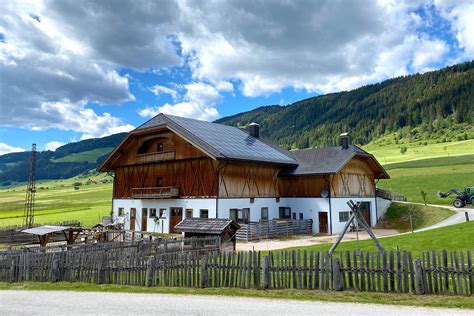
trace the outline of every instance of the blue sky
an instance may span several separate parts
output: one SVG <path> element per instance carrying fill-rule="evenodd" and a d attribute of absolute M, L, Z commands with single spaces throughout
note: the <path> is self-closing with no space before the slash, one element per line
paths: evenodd
<path fill-rule="evenodd" d="M 213 1 L 149 2 L 69 1 L 8 1 L 0 18 L 0 154 L 28 149 L 34 141 L 40 150 L 54 149 L 64 143 L 129 131 L 160 112 L 196 118 L 210 121 L 265 105 L 284 105 L 319 94 L 348 90 L 396 76 L 428 71 L 474 58 L 474 2 L 470 1 L 283 1 Z"/>

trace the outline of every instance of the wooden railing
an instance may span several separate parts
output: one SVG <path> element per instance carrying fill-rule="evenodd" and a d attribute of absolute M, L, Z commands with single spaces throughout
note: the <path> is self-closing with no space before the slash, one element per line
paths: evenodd
<path fill-rule="evenodd" d="M 179 188 L 177 187 L 149 187 L 145 188 L 132 188 L 132 197 L 135 198 L 164 198 L 179 197 Z"/>
<path fill-rule="evenodd" d="M 390 191 L 378 188 L 376 188 L 376 197 L 378 197 L 383 198 L 388 200 L 392 200 L 392 193 Z"/>
<path fill-rule="evenodd" d="M 312 219 L 294 220 L 286 220 L 274 219 L 269 221 L 251 222 L 247 224 L 240 224 L 241 228 L 237 231 L 236 238 L 239 240 L 247 241 L 265 239 L 282 236 L 286 236 L 286 237 L 299 234 L 312 234 Z"/>
<path fill-rule="evenodd" d="M 161 151 L 163 152 L 158 152 L 141 154 L 137 154 L 136 157 L 136 163 L 141 163 L 156 162 L 160 161 L 173 160 L 175 157 L 175 151 Z"/>

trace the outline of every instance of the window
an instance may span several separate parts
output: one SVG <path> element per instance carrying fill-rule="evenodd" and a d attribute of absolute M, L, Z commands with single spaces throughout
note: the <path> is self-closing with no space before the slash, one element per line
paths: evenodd
<path fill-rule="evenodd" d="M 193 216 L 193 209 L 186 209 L 186 218 L 192 218 Z"/>
<path fill-rule="evenodd" d="M 142 218 L 146 218 L 148 213 L 148 209 L 146 208 L 142 208 Z"/>
<path fill-rule="evenodd" d="M 238 209 L 230 209 L 229 212 L 229 219 L 234 220 L 236 223 L 238 220 Z"/>
<path fill-rule="evenodd" d="M 292 219 L 295 220 L 296 220 L 296 213 L 292 213 Z"/>
<path fill-rule="evenodd" d="M 279 203 L 280 201 L 280 197 L 276 197 L 276 202 Z"/>
<path fill-rule="evenodd" d="M 124 216 L 125 214 L 124 208 L 120 207 L 122 208 L 118 208 L 118 216 Z"/>
<path fill-rule="evenodd" d="M 280 207 L 279 210 L 279 218 L 282 219 L 290 219 L 291 217 L 291 208 L 287 207 Z"/>
<path fill-rule="evenodd" d="M 268 220 L 268 207 L 262 207 L 261 210 L 261 220 Z"/>
<path fill-rule="evenodd" d="M 166 208 L 160 208 L 159 210 L 159 214 L 160 218 L 166 218 Z"/>
<path fill-rule="evenodd" d="M 200 209 L 200 218 L 208 218 L 208 210 L 206 209 Z"/>
<path fill-rule="evenodd" d="M 339 222 L 347 222 L 349 219 L 349 211 L 343 211 L 339 212 Z"/>
<path fill-rule="evenodd" d="M 254 203 L 255 202 L 255 198 L 250 198 L 250 203 Z"/>
<path fill-rule="evenodd" d="M 157 212 L 156 208 L 150 208 L 150 210 L 149 217 L 152 218 L 156 218 Z"/>
<path fill-rule="evenodd" d="M 157 152 L 162 152 L 164 151 L 164 147 L 163 143 L 157 143 Z"/>
<path fill-rule="evenodd" d="M 156 180 L 156 186 L 158 187 L 162 187 L 163 185 L 163 181 L 162 177 L 157 177 Z"/>
<path fill-rule="evenodd" d="M 299 219 L 302 220 L 303 220 L 303 213 L 299 213 Z"/>
<path fill-rule="evenodd" d="M 130 216 L 131 218 L 135 218 L 136 216 L 136 209 L 135 208 L 131 208 L 130 211 Z"/>
<path fill-rule="evenodd" d="M 250 208 L 244 208 L 242 211 L 242 219 L 244 223 L 248 223 L 250 220 Z"/>

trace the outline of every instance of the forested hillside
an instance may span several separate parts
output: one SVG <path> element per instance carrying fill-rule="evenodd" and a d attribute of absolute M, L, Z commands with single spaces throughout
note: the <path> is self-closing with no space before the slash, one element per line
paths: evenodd
<path fill-rule="evenodd" d="M 120 133 L 105 137 L 96 139 L 90 139 L 64 145 L 58 148 L 54 151 L 45 151 L 37 153 L 37 179 L 63 179 L 72 177 L 95 168 L 105 159 L 113 148 L 125 137 L 126 133 Z M 13 153 L 0 156 L 0 185 L 9 185 L 13 182 L 23 182 L 27 180 L 28 174 L 28 163 L 31 152 L 21 152 L 19 153 Z M 83 154 L 91 151 L 91 155 L 85 155 Z"/>
<path fill-rule="evenodd" d="M 261 135 L 287 148 L 304 148 L 336 144 L 338 135 L 342 132 L 350 132 L 352 139 L 359 144 L 365 144 L 384 135 L 396 132 L 401 136 L 421 140 L 449 141 L 474 138 L 474 60 L 436 71 L 391 79 L 381 83 L 365 86 L 351 91 L 329 94 L 306 99 L 287 106 L 264 106 L 251 111 L 220 119 L 216 122 L 242 127 L 252 122 L 261 124 Z"/>

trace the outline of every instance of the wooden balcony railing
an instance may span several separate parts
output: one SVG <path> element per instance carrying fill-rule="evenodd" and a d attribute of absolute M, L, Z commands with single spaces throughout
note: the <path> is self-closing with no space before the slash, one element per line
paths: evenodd
<path fill-rule="evenodd" d="M 137 154 L 136 157 L 136 163 L 141 163 L 156 162 L 160 161 L 173 160 L 175 157 L 175 151 L 165 151 L 161 152 L 158 152 L 141 154 Z"/>
<path fill-rule="evenodd" d="M 151 199 L 162 199 L 166 198 L 179 197 L 179 188 L 177 187 L 149 187 L 145 188 L 132 188 L 132 198 Z"/>

